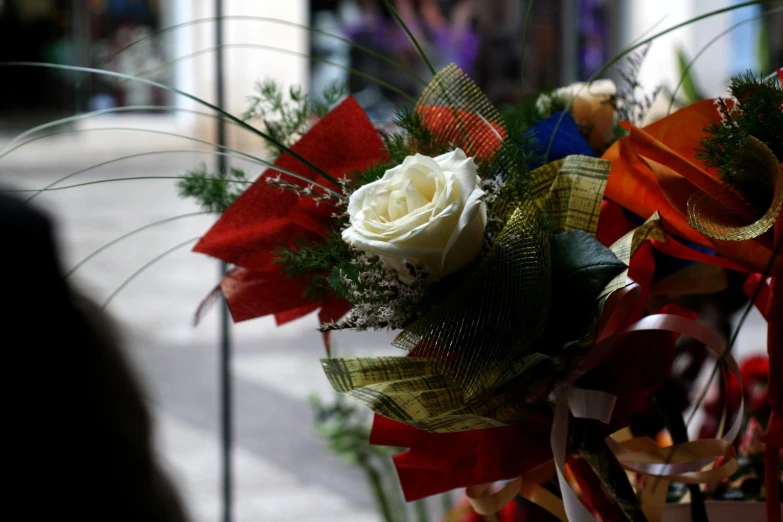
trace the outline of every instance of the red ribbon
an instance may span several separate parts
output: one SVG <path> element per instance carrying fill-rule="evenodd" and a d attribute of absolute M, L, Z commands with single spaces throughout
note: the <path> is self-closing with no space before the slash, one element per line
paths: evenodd
<path fill-rule="evenodd" d="M 193 250 L 221 259 L 239 267 L 222 281 L 221 288 L 227 300 L 233 319 L 237 322 L 273 314 L 279 324 L 294 320 L 319 309 L 321 322 L 337 320 L 349 310 L 348 302 L 331 297 L 318 301 L 309 300 L 302 295 L 309 282 L 305 279 L 290 279 L 283 276 L 280 266 L 274 263 L 276 249 L 316 239 L 324 235 L 333 220 L 334 206 L 326 203 L 317 204 L 313 199 L 299 196 L 290 190 L 283 191 L 266 183 L 265 179 L 279 175 L 274 169 L 268 169 L 221 217 Z M 348 98 L 311 128 L 291 149 L 337 179 L 364 169 L 384 158 L 383 143 L 369 119 L 353 98 Z M 291 155 L 283 153 L 274 164 L 339 192 L 338 188 Z M 304 182 L 282 173 L 285 182 L 305 186 Z"/>

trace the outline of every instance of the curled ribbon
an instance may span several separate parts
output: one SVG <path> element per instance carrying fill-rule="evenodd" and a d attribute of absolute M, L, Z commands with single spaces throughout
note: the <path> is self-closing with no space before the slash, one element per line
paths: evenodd
<path fill-rule="evenodd" d="M 491 515 L 499 511 L 518 494 L 545 509 L 563 522 L 568 522 L 568 518 L 561 499 L 540 485 L 555 473 L 554 462 L 550 460 L 528 471 L 523 475 L 509 482 L 499 490 L 495 492 L 491 491 L 492 484 L 488 483 L 471 486 L 466 489 L 466 494 L 475 512 L 481 515 Z"/>
<path fill-rule="evenodd" d="M 749 213 L 742 205 L 738 205 L 736 196 L 729 189 L 723 188 L 721 192 L 714 193 L 700 192 L 690 198 L 687 203 L 688 219 L 691 226 L 704 235 L 711 238 L 728 241 L 742 241 L 757 238 L 773 227 L 783 207 L 783 180 L 777 158 L 767 145 L 752 136 L 745 140 L 741 155 L 745 155 L 745 162 L 756 160 L 757 164 L 747 166 L 761 171 L 757 175 L 766 175 L 774 192 L 770 206 L 762 216 L 750 223 L 742 224 L 742 220 L 738 221 L 738 217 Z M 746 216 L 745 221 L 749 220 Z"/>
<path fill-rule="evenodd" d="M 594 419 L 607 424 L 611 419 L 616 397 L 605 392 L 576 388 L 567 383 L 556 390 L 555 411 L 550 438 L 553 460 L 510 482 L 497 492 L 490 493 L 490 484 L 471 486 L 466 492 L 473 507 L 479 514 L 494 514 L 518 494 L 546 509 L 561 520 L 581 522 L 595 522 L 594 518 L 582 503 L 565 478 L 565 470 L 569 411 L 577 418 Z M 625 469 L 660 479 L 642 492 L 642 509 L 650 522 L 661 520 L 669 481 L 689 483 L 715 483 L 733 474 L 738 467 L 732 443 L 740 431 L 744 402 L 740 397 L 740 406 L 724 436 L 718 439 L 692 441 L 663 449 L 649 438 L 640 437 L 620 442 L 610 437 L 607 443 Z M 600 335 L 589 357 L 588 367 L 607 355 L 621 336 L 636 331 L 667 331 L 684 335 L 701 342 L 722 359 L 741 384 L 739 367 L 718 334 L 694 320 L 671 314 L 656 314 L 644 318 L 623 329 L 604 328 L 604 332 L 615 330 L 611 335 Z M 552 475 L 552 463 L 562 492 L 562 501 L 538 485 Z M 634 283 L 619 291 L 617 305 L 638 295 L 638 286 Z M 726 459 L 719 468 L 704 470 L 722 457 Z M 540 472 L 549 469 L 548 475 Z"/>

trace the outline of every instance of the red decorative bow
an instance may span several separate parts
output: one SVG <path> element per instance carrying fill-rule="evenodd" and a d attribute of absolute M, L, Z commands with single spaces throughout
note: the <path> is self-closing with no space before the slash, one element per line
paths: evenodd
<path fill-rule="evenodd" d="M 237 322 L 273 314 L 278 324 L 289 322 L 320 308 L 319 319 L 323 322 L 337 320 L 350 309 L 348 302 L 331 296 L 319 302 L 304 298 L 303 293 L 308 284 L 308 280 L 284 277 L 280 266 L 274 262 L 276 249 L 295 245 L 324 235 L 333 219 L 334 207 L 325 203 L 318 204 L 311 198 L 301 198 L 293 192 L 281 190 L 266 183 L 268 177 L 277 176 L 278 172 L 270 168 L 227 210 L 193 250 L 227 261 L 238 267 L 223 279 L 220 286 L 227 300 L 233 319 Z M 383 143 L 369 119 L 353 98 L 347 98 L 306 133 L 291 149 L 336 179 L 350 175 L 384 159 Z M 339 191 L 333 184 L 290 154 L 283 153 L 274 164 L 324 186 Z M 283 174 L 282 179 L 289 183 L 305 186 L 305 182 Z"/>

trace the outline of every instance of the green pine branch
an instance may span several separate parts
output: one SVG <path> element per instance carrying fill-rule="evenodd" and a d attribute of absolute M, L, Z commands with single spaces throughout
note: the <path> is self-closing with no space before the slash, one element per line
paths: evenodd
<path fill-rule="evenodd" d="M 209 172 L 205 164 L 188 172 L 184 178 L 176 184 L 181 197 L 195 199 L 204 211 L 214 213 L 222 213 L 234 202 L 248 185 L 246 173 L 242 169 L 233 167 L 217 175 Z"/>
<path fill-rule="evenodd" d="M 319 99 L 314 99 L 311 95 L 304 93 L 301 87 L 292 86 L 286 92 L 279 83 L 273 80 L 265 80 L 257 83 L 255 87 L 255 93 L 249 97 L 250 104 L 241 118 L 245 121 L 260 121 L 264 123 L 267 132 L 278 143 L 286 147 L 292 146 L 295 142 L 307 129 L 309 120 L 313 115 L 322 118 L 348 94 L 347 88 L 343 84 L 336 83 L 326 88 Z M 285 149 L 273 143 L 267 142 L 267 147 L 270 154 L 277 158 Z"/>
<path fill-rule="evenodd" d="M 718 101 L 722 122 L 710 124 L 705 130 L 709 137 L 701 141 L 701 146 L 697 151 L 697 156 L 709 167 L 717 170 L 722 181 L 744 198 L 759 212 L 764 212 L 769 206 L 772 196 L 772 182 L 749 161 L 747 141 L 749 137 L 754 137 L 764 143 L 774 154 L 779 162 L 783 160 L 783 91 L 775 79 L 764 80 L 756 77 L 752 72 L 732 77 L 729 90 L 736 101 L 737 107 L 731 110 L 723 99 Z"/>

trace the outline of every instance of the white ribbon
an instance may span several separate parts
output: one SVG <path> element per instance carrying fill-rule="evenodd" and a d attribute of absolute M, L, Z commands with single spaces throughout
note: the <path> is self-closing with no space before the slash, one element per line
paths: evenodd
<path fill-rule="evenodd" d="M 566 384 L 556 390 L 556 406 L 550 439 L 553 457 L 566 513 L 570 522 L 597 522 L 581 502 L 566 479 L 564 472 L 568 439 L 569 409 L 575 417 L 597 420 L 607 424 L 611 418 L 616 400 L 614 395 L 600 391 L 580 389 Z"/>

